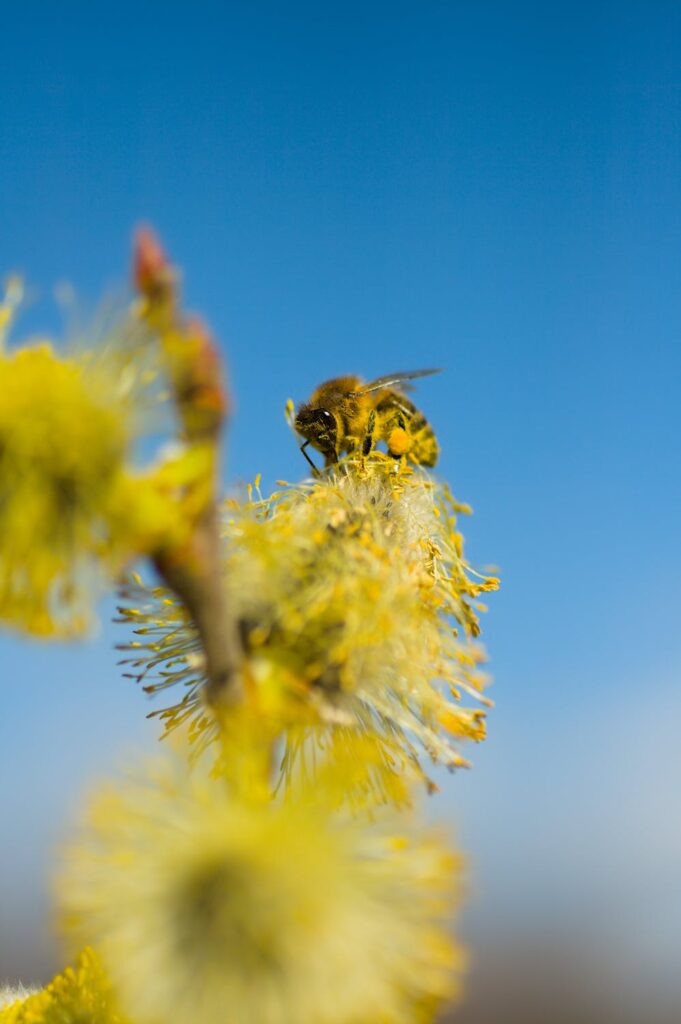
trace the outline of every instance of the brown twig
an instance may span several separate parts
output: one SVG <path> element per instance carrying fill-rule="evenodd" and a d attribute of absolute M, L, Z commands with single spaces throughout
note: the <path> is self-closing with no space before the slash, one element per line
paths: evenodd
<path fill-rule="evenodd" d="M 205 327 L 197 320 L 183 317 L 177 301 L 177 278 L 156 238 L 148 228 L 138 231 L 135 250 L 134 279 L 142 298 L 141 315 L 158 336 L 164 353 L 185 444 L 196 454 L 201 473 L 192 481 L 194 517 L 188 541 L 178 546 L 168 545 L 154 552 L 154 563 L 165 581 L 181 599 L 197 628 L 205 656 L 208 701 L 214 706 L 239 701 L 242 691 L 239 668 L 241 654 L 236 625 L 230 615 L 223 581 L 218 508 L 218 479 L 221 436 L 228 410 L 218 351 Z"/>

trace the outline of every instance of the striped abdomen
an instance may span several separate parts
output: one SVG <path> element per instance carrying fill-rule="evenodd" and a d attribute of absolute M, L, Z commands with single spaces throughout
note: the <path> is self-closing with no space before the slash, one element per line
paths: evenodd
<path fill-rule="evenodd" d="M 432 428 L 421 411 L 407 398 L 399 392 L 391 391 L 382 396 L 376 407 L 376 414 L 380 425 L 378 433 L 380 439 L 386 443 L 389 454 L 398 457 L 405 455 L 411 462 L 429 467 L 435 466 L 439 453 L 439 447 Z"/>

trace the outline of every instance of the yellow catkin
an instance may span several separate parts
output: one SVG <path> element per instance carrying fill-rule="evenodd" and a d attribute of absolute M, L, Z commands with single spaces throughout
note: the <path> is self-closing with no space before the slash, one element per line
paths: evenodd
<path fill-rule="evenodd" d="M 135 466 L 135 448 L 163 406 L 160 361 L 131 315 L 110 327 L 111 335 L 89 348 L 75 348 L 69 355 L 58 353 L 48 340 L 0 353 L 0 623 L 37 636 L 71 636 L 80 634 L 91 625 L 93 600 L 130 559 L 164 544 L 177 543 L 193 512 L 183 494 L 196 499 L 197 487 L 191 483 L 208 475 L 199 452 L 176 449 L 170 456 L 144 470 Z"/>
<path fill-rule="evenodd" d="M 438 1007 L 456 995 L 465 958 L 448 929 L 458 898 L 459 859 L 438 834 L 387 808 L 369 817 L 345 812 L 339 804 L 354 768 L 341 760 L 327 764 L 312 785 L 299 775 L 296 784 L 274 801 L 257 785 L 243 785 L 249 774 L 234 733 L 224 756 L 239 763 L 238 783 L 209 771 L 200 759 L 189 772 L 185 757 L 167 758 L 94 799 L 84 831 L 70 846 L 58 890 L 65 926 L 77 942 L 85 936 L 97 945 L 123 1006 L 138 1024 L 211 1024 L 224 1019 L 226 1006 L 234 1024 L 406 1024 L 431 1020 Z"/>
<path fill-rule="evenodd" d="M 73 967 L 69 966 L 49 983 L 45 989 L 13 1002 L 0 1009 L 0 1024 L 130 1024 L 127 1018 L 123 1017 L 117 1007 L 111 986 L 97 955 L 91 948 L 86 948 L 78 957 Z"/>
<path fill-rule="evenodd" d="M 479 628 L 475 599 L 480 590 L 496 588 L 496 577 L 479 577 L 465 562 L 455 526 L 461 509 L 444 486 L 423 472 L 377 454 L 360 461 L 349 460 L 317 481 L 284 488 L 265 500 L 228 501 L 223 526 L 225 583 L 246 651 L 246 669 L 264 710 L 272 707 L 295 722 L 302 720 L 320 735 L 329 730 L 379 736 L 396 763 L 416 765 L 419 751 L 450 767 L 467 763 L 458 749 L 459 740 L 484 738 L 483 651 L 476 640 Z M 165 591 L 132 585 L 121 612 L 138 636 L 130 645 L 127 671 L 152 693 L 181 688 L 184 696 L 159 714 L 169 729 L 185 721 L 204 743 L 218 732 L 202 700 L 202 657 L 197 635 L 181 609 Z M 153 677 L 161 668 L 162 681 Z"/>

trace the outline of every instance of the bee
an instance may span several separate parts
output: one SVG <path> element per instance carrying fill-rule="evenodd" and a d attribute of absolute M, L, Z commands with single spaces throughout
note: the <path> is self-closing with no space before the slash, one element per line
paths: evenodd
<path fill-rule="evenodd" d="M 392 373 L 364 384 L 359 376 L 351 375 L 334 378 L 323 383 L 313 392 L 308 402 L 301 404 L 295 413 L 294 429 L 305 438 L 301 451 L 311 466 L 316 469 L 306 449 L 310 445 L 324 455 L 327 467 L 337 462 L 342 454 L 357 452 L 368 455 L 377 443 L 384 442 L 389 455 L 395 458 L 407 457 L 412 462 L 426 466 L 435 466 L 439 452 L 439 447 L 433 431 L 425 417 L 403 393 L 410 387 L 407 381 L 439 372 L 439 368 Z"/>

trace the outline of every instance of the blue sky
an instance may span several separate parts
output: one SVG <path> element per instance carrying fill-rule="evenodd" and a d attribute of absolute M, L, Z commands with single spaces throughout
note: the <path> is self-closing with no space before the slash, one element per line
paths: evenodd
<path fill-rule="evenodd" d="M 592 890 L 622 878 L 601 915 L 605 931 L 623 892 L 646 872 L 659 878 L 656 907 L 668 905 L 668 853 L 681 845 L 665 811 L 681 779 L 670 722 L 677 714 L 681 637 L 676 624 L 679 576 L 681 301 L 681 8 L 675 4 L 372 3 L 26 4 L 4 10 L 0 50 L 0 272 L 21 269 L 38 295 L 17 333 L 56 329 L 52 288 L 67 279 L 86 303 L 126 281 L 130 233 L 141 220 L 154 224 L 184 272 L 187 301 L 208 319 L 227 354 L 236 402 L 224 479 L 302 477 L 305 467 L 282 417 L 286 398 L 303 399 L 318 381 L 345 371 L 374 376 L 396 369 L 441 364 L 447 372 L 419 383 L 418 398 L 442 441 L 441 472 L 477 511 L 467 530 L 472 560 L 501 566 L 504 589 L 492 599 L 485 633 L 496 681 L 489 743 L 475 751 L 476 770 L 448 781 L 437 811 L 455 820 L 475 870 L 472 928 L 529 913 L 555 920 L 560 905 L 593 905 Z M 142 697 L 118 678 L 109 649 L 116 636 L 108 625 L 84 648 L 36 648 L 0 635 L 0 812 L 13 823 L 14 843 L 0 850 L 0 973 L 23 969 L 31 947 L 48 963 L 48 944 L 23 906 L 43 904 L 49 849 L 86 778 L 112 765 L 126 745 L 152 742 Z M 661 829 L 659 857 L 612 838 Z M 12 940 L 1 920 L 24 916 Z M 650 800 L 663 801 L 651 823 Z"/>

